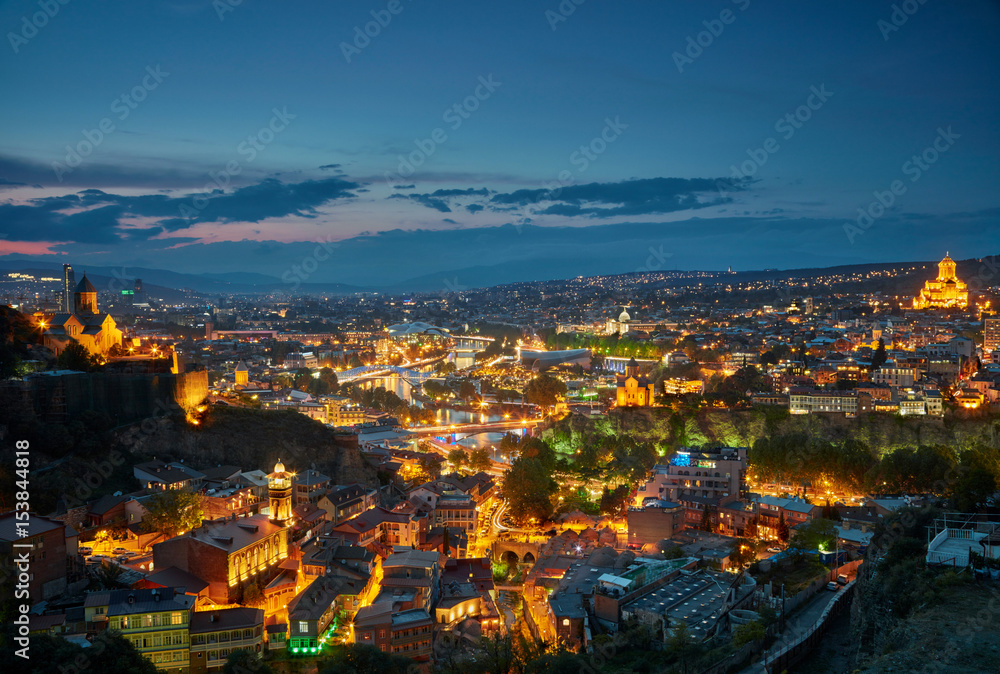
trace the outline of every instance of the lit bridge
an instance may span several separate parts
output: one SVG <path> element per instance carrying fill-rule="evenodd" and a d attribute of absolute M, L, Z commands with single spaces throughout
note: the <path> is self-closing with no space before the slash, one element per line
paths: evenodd
<path fill-rule="evenodd" d="M 436 376 L 433 372 L 422 372 L 398 366 L 386 365 L 369 365 L 350 369 L 337 374 L 338 383 L 348 383 L 383 376 L 399 376 L 412 384 L 416 383 L 420 384 Z"/>
<path fill-rule="evenodd" d="M 437 436 L 459 434 L 466 436 L 489 432 L 501 432 L 509 430 L 513 430 L 533 428 L 541 423 L 544 419 L 530 419 L 526 420 L 508 420 L 484 423 L 460 424 L 437 426 L 422 426 L 405 429 L 410 433 L 417 436 Z"/>

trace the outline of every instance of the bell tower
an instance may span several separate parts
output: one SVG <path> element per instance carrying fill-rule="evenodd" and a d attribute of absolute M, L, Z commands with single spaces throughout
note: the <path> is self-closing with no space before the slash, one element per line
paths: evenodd
<path fill-rule="evenodd" d="M 78 315 L 95 315 L 98 313 L 97 304 L 97 293 L 96 289 L 85 274 L 75 289 L 74 296 L 74 313 Z"/>
<path fill-rule="evenodd" d="M 285 471 L 285 467 L 279 459 L 274 467 L 274 471 L 268 475 L 269 508 L 271 522 L 282 525 L 287 525 L 292 516 L 292 474 Z"/>

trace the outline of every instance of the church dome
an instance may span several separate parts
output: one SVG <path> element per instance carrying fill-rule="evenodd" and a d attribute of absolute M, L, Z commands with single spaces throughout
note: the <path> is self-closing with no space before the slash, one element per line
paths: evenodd
<path fill-rule="evenodd" d="M 630 322 L 631 318 L 626 309 L 623 308 L 623 310 L 618 318 L 618 322 L 625 323 Z"/>
<path fill-rule="evenodd" d="M 283 464 L 280 459 L 279 459 L 275 465 L 274 469 L 274 473 L 283 473 L 285 472 L 285 468 Z"/>

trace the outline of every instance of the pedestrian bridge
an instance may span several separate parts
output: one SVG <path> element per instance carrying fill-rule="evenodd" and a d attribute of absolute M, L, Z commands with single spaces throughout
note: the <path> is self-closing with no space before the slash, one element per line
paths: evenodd
<path fill-rule="evenodd" d="M 387 365 L 369 365 L 354 368 L 338 373 L 338 383 L 347 383 L 382 376 L 398 376 L 410 382 L 420 384 L 436 376 L 433 372 L 421 372 L 403 367 Z"/>

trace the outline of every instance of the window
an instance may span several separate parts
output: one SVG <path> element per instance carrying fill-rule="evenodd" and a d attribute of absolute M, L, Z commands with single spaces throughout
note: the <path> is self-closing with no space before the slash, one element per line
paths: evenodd
<path fill-rule="evenodd" d="M 298 621 L 298 630 L 299 634 L 306 634 L 309 630 L 309 626 L 308 621 Z"/>
<path fill-rule="evenodd" d="M 183 624 L 182 613 L 178 612 L 171 613 L 171 625 L 179 625 Z"/>
<path fill-rule="evenodd" d="M 564 618 L 562 622 L 563 626 L 569 626 L 570 622 L 570 621 L 568 618 Z"/>

